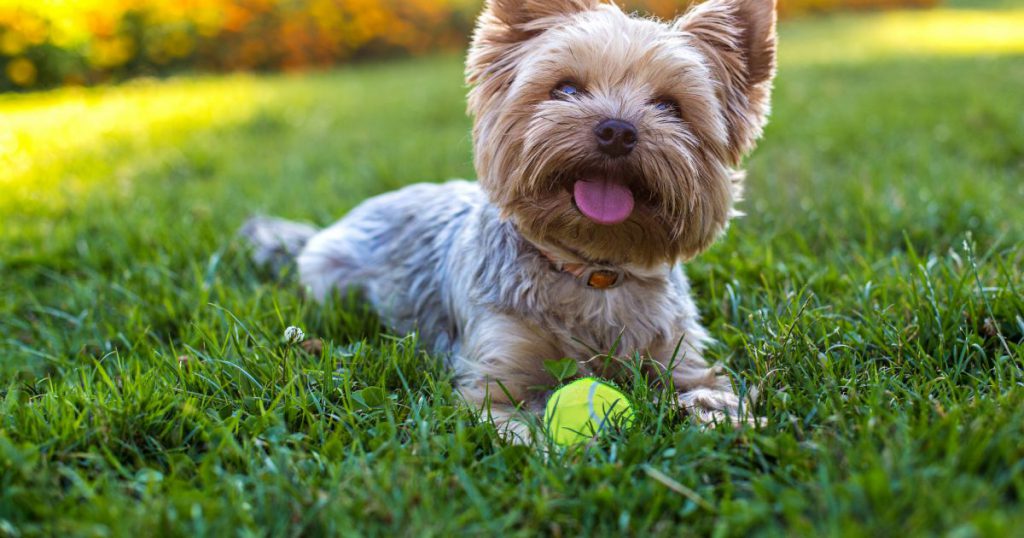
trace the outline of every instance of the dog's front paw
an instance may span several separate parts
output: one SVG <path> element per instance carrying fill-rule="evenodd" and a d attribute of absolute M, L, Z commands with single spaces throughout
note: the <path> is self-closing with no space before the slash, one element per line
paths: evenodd
<path fill-rule="evenodd" d="M 708 388 L 698 388 L 677 395 L 678 404 L 699 423 L 709 427 L 713 427 L 728 422 L 735 426 L 747 425 L 756 426 L 761 422 L 752 413 L 748 405 L 741 406 L 741 401 L 735 394 L 730 391 Z"/>
<path fill-rule="evenodd" d="M 512 419 L 504 421 L 495 421 L 495 426 L 501 439 L 509 444 L 526 446 L 531 444 L 533 435 L 527 424 L 519 420 Z"/>

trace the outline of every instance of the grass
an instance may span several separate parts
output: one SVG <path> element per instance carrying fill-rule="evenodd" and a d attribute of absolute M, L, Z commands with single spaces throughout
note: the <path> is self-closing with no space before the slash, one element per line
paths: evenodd
<path fill-rule="evenodd" d="M 627 388 L 639 398 L 636 427 L 588 447 L 542 456 L 537 447 L 505 446 L 490 425 L 462 406 L 438 360 L 416 350 L 414 337 L 382 333 L 374 317 L 349 301 L 321 308 L 301 299 L 294 284 L 272 284 L 248 266 L 230 234 L 249 213 L 264 212 L 327 224 L 366 197 L 414 181 L 473 175 L 458 57 L 445 57 L 298 77 L 195 78 L 0 98 L 0 473 L 0 536 L 63 535 L 473 535 L 923 535 L 988 536 L 1016 534 L 1024 523 L 1024 203 L 1024 60 L 1018 35 L 980 56 L 969 32 L 988 33 L 976 23 L 939 47 L 914 45 L 919 37 L 958 20 L 959 12 L 872 14 L 785 23 L 774 114 L 762 145 L 751 158 L 746 212 L 721 243 L 688 267 L 706 323 L 719 342 L 710 354 L 730 367 L 741 390 L 760 389 L 759 411 L 769 422 L 758 430 L 701 431 L 676 412 L 652 403 L 639 383 Z M 284 344 L 281 334 L 291 324 L 324 341 L 322 353 Z M 1022 17 L 1020 10 L 972 13 L 995 22 Z"/>

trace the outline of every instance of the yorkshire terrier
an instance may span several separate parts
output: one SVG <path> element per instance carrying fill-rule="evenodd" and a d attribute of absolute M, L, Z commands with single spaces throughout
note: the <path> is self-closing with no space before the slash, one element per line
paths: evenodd
<path fill-rule="evenodd" d="M 369 199 L 324 231 L 279 219 L 255 218 L 241 229 L 259 263 L 297 262 L 298 276 L 310 296 L 323 301 L 337 291 L 355 288 L 397 333 L 418 332 L 422 345 L 447 359 L 462 395 L 472 404 L 488 409 L 499 429 L 517 441 L 529 439 L 529 429 L 518 413 L 540 411 L 555 381 L 544 367 L 544 359 L 576 358 L 580 374 L 619 379 L 628 373 L 621 360 L 590 360 L 597 349 L 620 357 L 643 356 L 650 369 L 652 383 L 671 383 L 678 404 L 700 422 L 749 421 L 749 414 L 720 367 L 709 365 L 701 354 L 710 338 L 701 325 L 681 263 L 704 251 L 725 231 L 742 188 L 741 158 L 752 149 L 766 121 L 775 66 L 775 0 L 708 0 L 671 22 L 638 17 L 598 0 L 489 0 L 476 28 L 466 66 L 478 182 L 454 181 L 442 184 L 417 184 Z"/>

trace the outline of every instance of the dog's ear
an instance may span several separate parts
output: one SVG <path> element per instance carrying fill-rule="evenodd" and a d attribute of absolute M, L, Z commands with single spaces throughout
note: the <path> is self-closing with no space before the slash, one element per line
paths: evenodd
<path fill-rule="evenodd" d="M 476 84 L 486 79 L 507 75 L 510 67 L 515 62 L 518 45 L 558 23 L 562 17 L 594 9 L 598 6 L 600 0 L 488 0 L 484 10 L 477 21 L 466 65 L 466 79 L 469 84 Z"/>
<path fill-rule="evenodd" d="M 735 165 L 745 153 L 749 151 L 760 136 L 770 108 L 770 95 L 776 64 L 776 0 L 711 0 L 694 7 L 675 22 L 675 27 L 684 33 L 704 54 L 719 84 L 718 97 L 723 106 L 726 123 L 729 131 L 729 158 Z"/>

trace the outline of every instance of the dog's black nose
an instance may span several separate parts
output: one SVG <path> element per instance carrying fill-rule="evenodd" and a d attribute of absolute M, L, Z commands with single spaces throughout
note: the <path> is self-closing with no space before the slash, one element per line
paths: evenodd
<path fill-rule="evenodd" d="M 631 123 L 617 119 L 607 119 L 598 124 L 594 130 L 598 143 L 598 147 L 601 152 L 611 157 L 620 157 L 629 154 L 637 144 L 638 136 L 636 129 Z"/>

